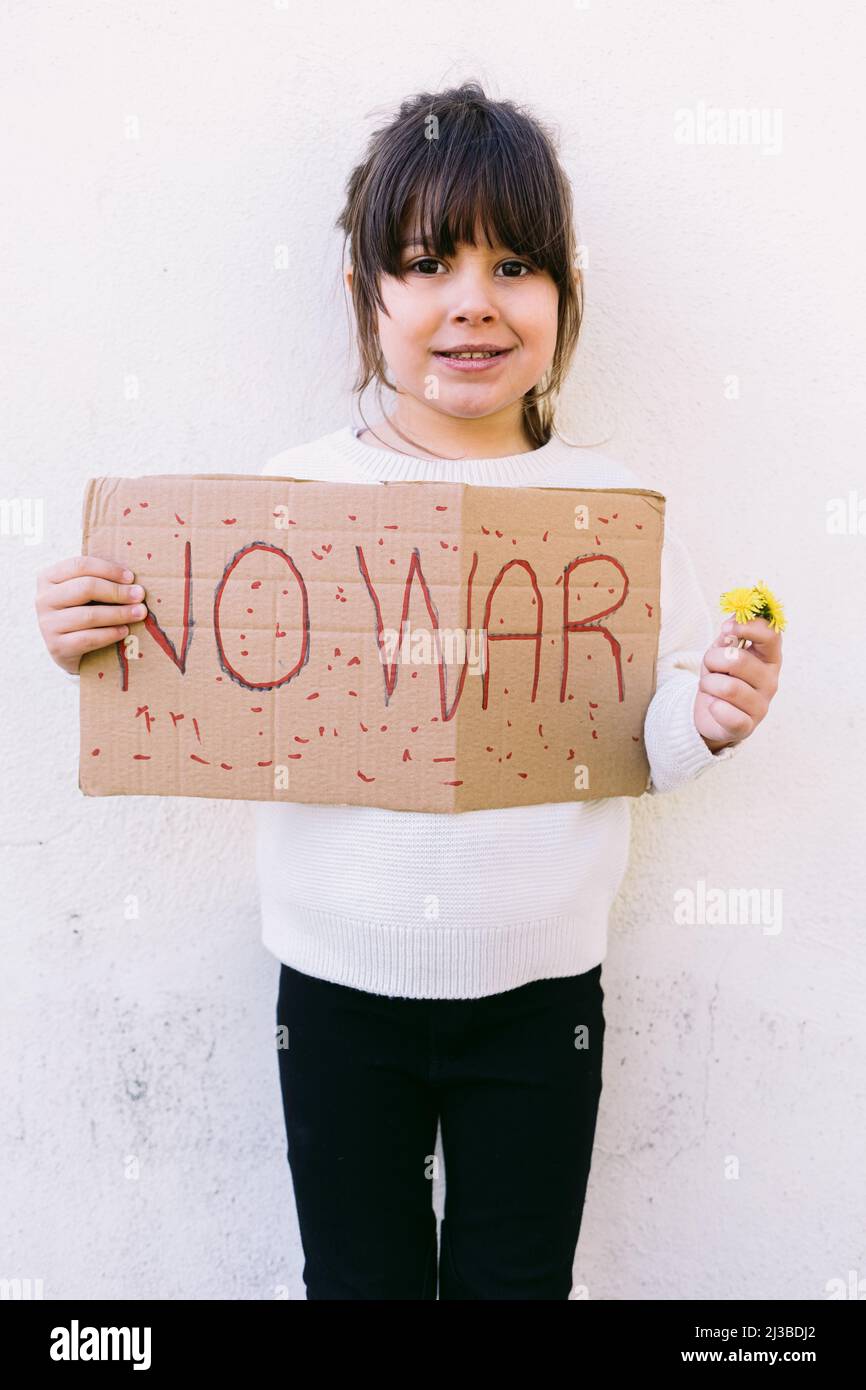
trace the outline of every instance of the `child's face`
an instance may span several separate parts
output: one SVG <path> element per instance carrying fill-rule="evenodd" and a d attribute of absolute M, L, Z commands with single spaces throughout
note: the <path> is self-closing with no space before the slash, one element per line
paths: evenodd
<path fill-rule="evenodd" d="M 388 313 L 378 313 L 379 341 L 392 379 L 398 387 L 436 411 L 469 420 L 492 415 L 516 404 L 540 380 L 553 358 L 557 332 L 558 289 L 550 274 L 537 269 L 502 245 L 491 249 L 480 235 L 476 247 L 461 243 L 448 261 L 425 256 L 423 246 L 408 240 L 402 252 L 405 281 L 383 274 L 380 288 Z M 486 344 L 505 350 L 500 357 L 482 362 L 450 364 L 440 353 L 467 344 Z"/>

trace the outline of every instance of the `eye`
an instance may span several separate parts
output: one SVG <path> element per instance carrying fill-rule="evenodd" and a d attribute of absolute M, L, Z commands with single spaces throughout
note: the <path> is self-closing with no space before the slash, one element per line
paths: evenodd
<path fill-rule="evenodd" d="M 432 266 L 443 265 L 444 263 L 433 257 L 423 257 L 407 266 L 407 270 L 419 270 L 423 275 L 428 273 L 419 269 L 423 266 Z M 435 276 L 435 269 L 433 273 Z"/>
<path fill-rule="evenodd" d="M 509 266 L 512 267 L 517 267 L 526 271 L 528 275 L 533 273 L 533 267 L 528 264 L 518 260 L 512 259 L 503 263 L 503 267 Z M 502 278 L 527 278 L 527 276 L 516 274 L 508 274 Z"/>

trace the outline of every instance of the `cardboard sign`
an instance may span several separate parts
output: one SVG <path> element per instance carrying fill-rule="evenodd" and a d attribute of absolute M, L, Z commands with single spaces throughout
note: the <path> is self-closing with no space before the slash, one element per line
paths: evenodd
<path fill-rule="evenodd" d="M 85 496 L 82 553 L 126 563 L 146 590 L 147 615 L 121 643 L 85 655 L 81 663 L 80 789 L 87 795 L 157 795 L 369 805 L 402 810 L 449 812 L 644 793 L 650 780 L 642 726 L 655 687 L 665 497 L 640 489 L 503 488 L 428 481 L 349 485 L 260 475 L 208 474 L 91 479 Z"/>

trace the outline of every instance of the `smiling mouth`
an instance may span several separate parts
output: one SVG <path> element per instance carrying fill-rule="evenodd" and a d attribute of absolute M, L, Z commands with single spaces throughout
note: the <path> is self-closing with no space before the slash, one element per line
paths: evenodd
<path fill-rule="evenodd" d="M 455 369 L 463 371 L 476 371 L 488 369 L 508 357 L 513 349 L 507 349 L 470 352 L 458 352 L 434 351 L 433 355 Z"/>

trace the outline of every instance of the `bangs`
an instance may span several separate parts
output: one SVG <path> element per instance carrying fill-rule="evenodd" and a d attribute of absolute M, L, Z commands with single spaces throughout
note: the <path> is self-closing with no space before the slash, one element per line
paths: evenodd
<path fill-rule="evenodd" d="M 569 263 L 570 218 L 562 215 L 564 197 L 570 202 L 559 168 L 551 159 L 547 144 L 522 122 L 518 124 L 465 107 L 450 111 L 439 123 L 439 138 L 427 139 L 419 125 L 403 129 L 375 179 L 376 195 L 365 200 L 364 217 L 355 259 L 367 284 L 377 285 L 379 272 L 404 279 L 403 259 L 407 243 L 417 243 L 427 255 L 451 258 L 461 242 L 476 247 L 479 234 L 490 247 L 502 246 L 549 273 L 559 286 L 563 283 Z"/>

